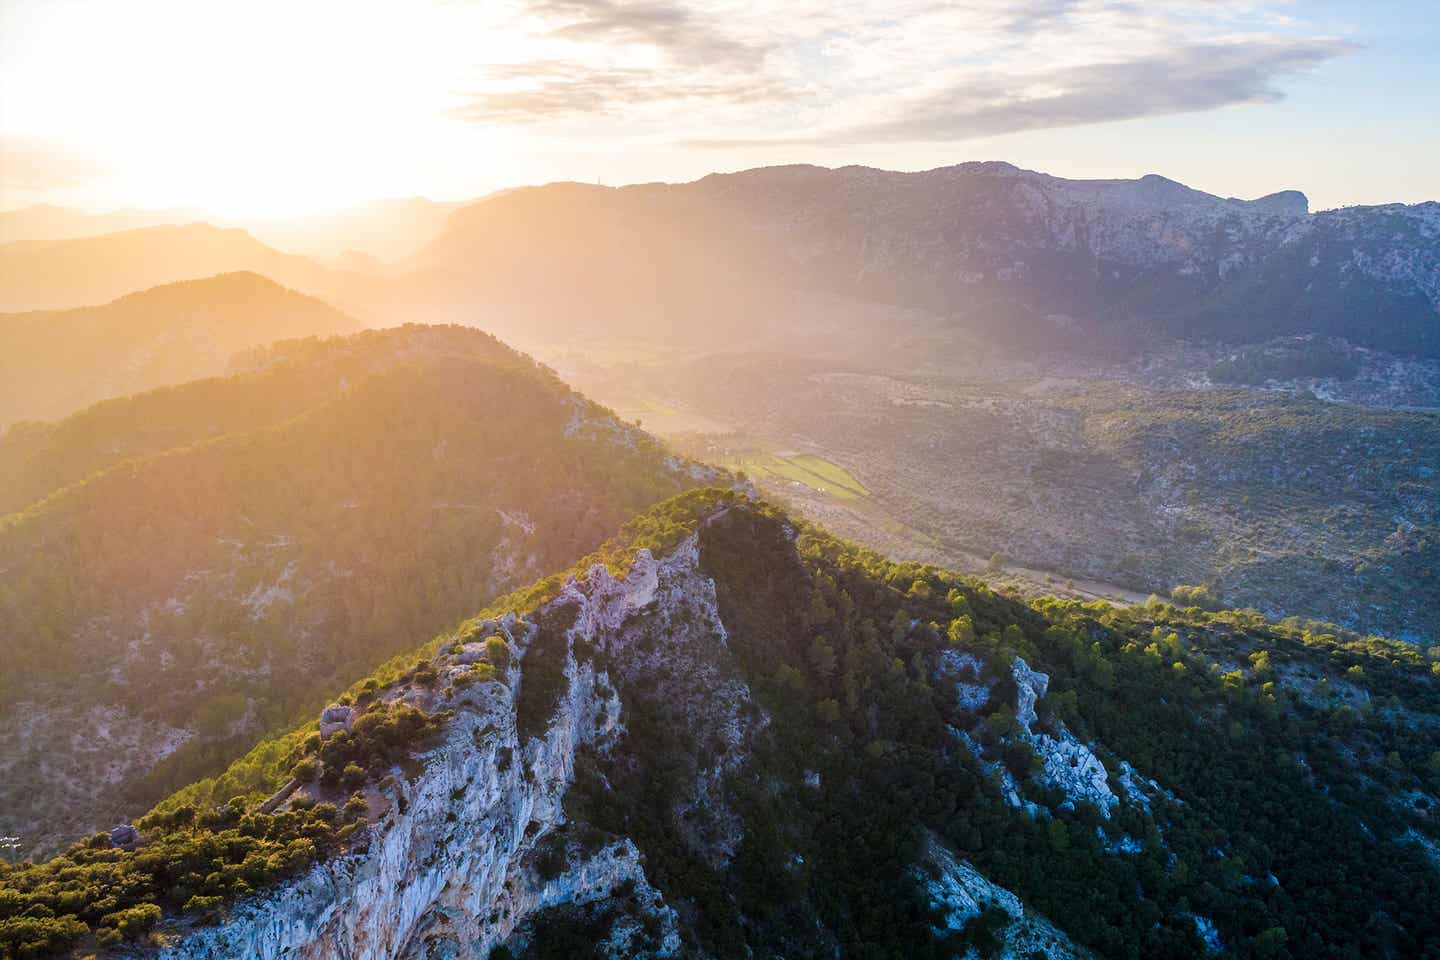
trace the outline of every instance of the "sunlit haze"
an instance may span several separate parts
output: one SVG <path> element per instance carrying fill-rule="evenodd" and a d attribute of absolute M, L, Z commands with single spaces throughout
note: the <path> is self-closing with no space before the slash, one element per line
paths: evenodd
<path fill-rule="evenodd" d="M 505 0 L 501 2 L 77 2 L 73 0 L 4 0 L 0 24 L 0 206 L 52 203 L 93 209 L 185 207 L 228 217 L 291 216 L 399 196 L 463 199 L 509 185 L 567 179 L 610 184 L 695 178 L 709 172 L 785 162 L 920 169 L 973 159 L 1000 159 L 1063 176 L 1125 178 L 1156 171 L 1210 192 L 1249 197 L 1287 188 L 1304 189 L 1316 208 L 1440 196 L 1440 139 L 1434 119 L 1440 41 L 1425 2 L 1009 2 L 787 3 L 782 7 L 739 0 L 699 5 L 677 0 Z"/>

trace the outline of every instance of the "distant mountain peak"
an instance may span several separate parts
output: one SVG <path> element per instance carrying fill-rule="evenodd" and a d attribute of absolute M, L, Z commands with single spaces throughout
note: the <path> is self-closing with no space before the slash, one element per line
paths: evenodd
<path fill-rule="evenodd" d="M 1248 202 L 1253 207 L 1270 212 L 1291 216 L 1305 216 L 1309 214 L 1309 204 L 1308 197 L 1302 192 L 1294 189 L 1275 192 Z"/>
<path fill-rule="evenodd" d="M 969 173 L 978 173 L 992 175 L 1016 175 L 1032 173 L 1006 161 L 993 161 L 968 161 L 958 165 L 955 169 Z"/>

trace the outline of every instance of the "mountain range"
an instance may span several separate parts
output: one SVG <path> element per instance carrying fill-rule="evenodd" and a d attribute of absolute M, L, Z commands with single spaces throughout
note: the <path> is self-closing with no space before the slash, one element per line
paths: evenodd
<path fill-rule="evenodd" d="M 704 178 L 689 184 L 607 188 L 568 183 L 518 190 L 463 208 L 416 262 L 478 297 L 534 301 L 558 314 L 579 301 L 596 304 L 626 331 L 686 338 L 693 315 L 721 319 L 732 343 L 775 325 L 789 294 L 814 291 L 932 313 L 962 329 L 1028 347 L 1163 334 L 1190 339 L 1250 342 L 1294 332 L 1327 335 L 1405 355 L 1440 357 L 1440 203 L 1362 207 L 1310 213 L 1304 195 L 1291 191 L 1251 201 L 1223 199 L 1154 175 L 1135 180 L 1069 181 L 1000 163 L 969 163 L 914 174 L 862 168 L 774 167 Z M 544 278 L 557 270 L 569 279 L 562 292 L 546 291 Z"/>
<path fill-rule="evenodd" d="M 358 270 L 339 270 L 268 248 L 248 234 L 197 223 L 74 240 L 0 246 L 0 308 L 42 309 L 93 304 L 158 283 L 247 269 L 328 300 L 372 324 L 412 319 L 473 322 L 529 342 L 588 336 L 640 338 L 672 344 L 730 348 L 791 333 L 865 304 L 915 312 L 955 336 L 976 335 L 1014 350 L 1127 350 L 1158 337 L 1246 344 L 1295 333 L 1328 336 L 1403 356 L 1440 358 L 1440 203 L 1345 208 L 1311 213 L 1304 195 L 1292 190 L 1249 201 L 1216 197 L 1153 174 L 1137 180 L 1068 180 L 989 161 L 908 174 L 867 168 L 767 167 L 680 184 L 648 184 L 616 188 L 567 183 L 502 191 L 468 205 L 423 207 L 434 241 L 381 276 L 362 261 Z"/>
<path fill-rule="evenodd" d="M 45 242 L 90 237 L 154 226 L 185 224 L 209 220 L 217 226 L 244 229 L 268 245 L 324 261 L 335 261 L 349 254 L 386 262 L 403 260 L 413 255 L 435 238 L 449 213 L 463 205 L 460 201 L 439 202 L 417 197 L 383 200 L 351 208 L 296 217 L 235 219 L 210 217 L 203 211 L 191 209 L 128 210 L 99 213 L 50 205 L 39 205 L 0 212 L 0 244 L 28 241 Z"/>
<path fill-rule="evenodd" d="M 18 242 L 0 246 L 0 309 L 15 311 L 55 310 L 102 304 L 150 287 L 234 272 L 253 272 L 301 292 L 312 293 L 324 288 L 329 271 L 310 260 L 267 247 L 241 229 L 223 229 L 199 222 L 181 225 L 161 225 L 97 236 L 49 241 Z"/>

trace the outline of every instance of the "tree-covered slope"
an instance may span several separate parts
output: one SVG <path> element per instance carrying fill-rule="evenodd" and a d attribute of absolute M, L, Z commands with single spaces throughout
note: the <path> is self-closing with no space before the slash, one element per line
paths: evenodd
<path fill-rule="evenodd" d="M 220 778 L 196 783 L 153 809 L 131 834 L 99 835 L 49 862 L 0 869 L 0 939 L 8 958 L 162 940 L 168 956 L 435 958 L 634 956 L 892 957 L 1025 956 L 1433 957 L 1438 936 L 1435 795 L 1440 790 L 1439 669 L 1411 647 L 1310 624 L 1280 625 L 1243 613 L 1018 600 L 938 568 L 888 562 L 732 492 L 692 491 L 646 512 L 589 561 L 511 597 L 349 689 L 321 720 L 258 747 Z"/>
<path fill-rule="evenodd" d="M 671 458 L 649 438 L 566 388 L 552 373 L 477 330 L 408 327 L 338 339 L 293 342 L 244 360 L 249 372 L 113 402 L 16 439 L 31 446 L 5 490 L 10 502 L 30 505 L 0 519 L 0 635 L 6 667 L 0 685 L 0 833 L 19 834 L 31 849 L 95 828 L 205 773 L 333 690 L 503 592 L 585 553 L 634 512 L 710 474 Z M 41 477 L 66 485 L 45 492 Z"/>
<path fill-rule="evenodd" d="M 230 273 L 143 290 L 102 305 L 60 311 L 0 314 L 0 430 L 18 420 L 45 420 L 66 416 L 100 400 L 222 373 L 232 353 L 283 338 L 343 333 L 357 330 L 358 322 L 322 301 L 294 292 L 254 273 Z"/>

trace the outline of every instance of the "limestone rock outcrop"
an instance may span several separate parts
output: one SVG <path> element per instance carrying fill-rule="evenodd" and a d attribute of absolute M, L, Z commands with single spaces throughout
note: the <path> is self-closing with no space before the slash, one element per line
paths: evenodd
<path fill-rule="evenodd" d="M 526 925 L 546 908 L 594 902 L 625 886 L 650 923 L 617 924 L 610 947 L 615 956 L 670 956 L 680 948 L 675 914 L 647 879 L 641 855 L 630 839 L 612 838 L 590 854 L 566 838 L 562 798 L 573 779 L 577 750 L 588 745 L 603 750 L 620 733 L 623 706 L 606 672 L 576 652 L 576 646 L 610 639 L 632 613 L 656 600 L 685 606 L 686 619 L 714 616 L 714 594 L 699 590 L 678 589 L 674 582 L 699 577 L 693 543 L 659 562 L 642 550 L 627 578 L 619 581 L 598 565 L 581 582 L 569 582 L 554 603 L 577 604 L 577 615 L 565 634 L 564 688 L 542 736 L 521 737 L 517 727 L 516 694 L 524 679 L 520 665 L 538 630 L 533 620 L 510 615 L 495 625 L 519 655 L 503 678 L 460 688 L 447 705 L 455 711 L 441 743 L 420 756 L 421 771 L 388 787 L 388 809 L 371 825 L 368 843 L 236 908 L 221 926 L 192 929 L 160 954 L 167 960 L 331 960 L 485 960 L 494 947 L 525 935 Z M 558 844 L 566 859 L 563 871 L 547 878 L 535 863 L 541 844 Z"/>

